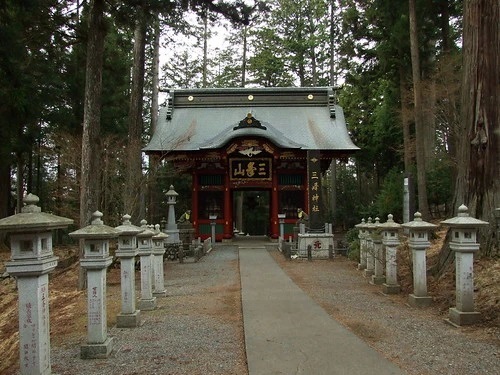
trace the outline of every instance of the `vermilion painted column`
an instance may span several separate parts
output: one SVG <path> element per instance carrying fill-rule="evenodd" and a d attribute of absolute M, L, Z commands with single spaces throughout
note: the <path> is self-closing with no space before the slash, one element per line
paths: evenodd
<path fill-rule="evenodd" d="M 198 193 L 199 189 L 198 180 L 198 176 L 196 172 L 193 172 L 192 179 L 192 213 L 191 211 L 192 221 L 193 226 L 195 229 L 195 235 L 197 239 L 200 235 L 199 233 L 198 214 L 199 210 L 198 209 Z"/>
<path fill-rule="evenodd" d="M 279 207 L 278 196 L 278 176 L 274 167 L 273 169 L 272 185 L 271 198 L 271 205 L 270 226 L 271 232 L 270 234 L 272 239 L 277 239 L 279 236 L 279 232 L 278 211 Z"/>
<path fill-rule="evenodd" d="M 232 204 L 231 193 L 229 181 L 229 175 L 230 174 L 226 173 L 225 178 L 224 202 L 224 212 L 223 239 L 231 239 L 233 235 L 233 231 Z"/>

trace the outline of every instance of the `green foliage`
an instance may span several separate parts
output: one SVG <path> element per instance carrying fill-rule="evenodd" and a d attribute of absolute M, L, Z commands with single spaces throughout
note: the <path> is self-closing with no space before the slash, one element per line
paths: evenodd
<path fill-rule="evenodd" d="M 348 230 L 346 234 L 345 239 L 348 245 L 348 258 L 352 260 L 357 261 L 359 262 L 360 258 L 360 249 L 359 230 L 354 227 L 350 227 L 352 228 Z"/>
<path fill-rule="evenodd" d="M 432 211 L 439 216 L 442 214 L 448 214 L 448 208 L 453 197 L 453 170 L 451 162 L 446 159 L 435 159 L 433 163 L 426 169 L 427 178 L 428 200 Z M 440 207 L 444 207 L 444 212 L 440 212 Z"/>
<path fill-rule="evenodd" d="M 404 176 L 399 169 L 394 168 L 386 175 L 379 193 L 376 198 L 377 216 L 380 218 L 381 222 L 384 222 L 388 214 L 392 214 L 394 216 L 394 220 L 401 222 L 403 211 L 403 188 Z"/>

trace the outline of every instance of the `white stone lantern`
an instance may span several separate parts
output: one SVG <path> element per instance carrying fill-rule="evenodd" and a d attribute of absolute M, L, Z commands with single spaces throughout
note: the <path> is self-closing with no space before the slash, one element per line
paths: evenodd
<path fill-rule="evenodd" d="M 474 292 L 473 279 L 473 253 L 479 250 L 479 244 L 477 240 L 477 229 L 490 223 L 469 216 L 468 209 L 465 205 L 461 205 L 458 209 L 458 214 L 456 217 L 442 221 L 441 224 L 449 227 L 451 232 L 450 248 L 455 252 L 456 276 L 456 307 L 449 308 L 449 323 L 459 326 L 473 324 L 479 320 L 480 313 L 474 311 L 474 305 L 473 296 Z"/>
<path fill-rule="evenodd" d="M 360 243 L 359 247 L 360 255 L 359 253 L 360 259 L 360 261 L 357 266 L 358 270 L 362 270 L 366 269 L 367 258 L 366 249 L 365 227 L 366 225 L 364 217 L 361 222 L 361 223 L 355 225 L 356 228 L 358 228 L 358 236 Z"/>
<path fill-rule="evenodd" d="M 103 215 L 101 212 L 97 211 L 92 214 L 92 219 L 91 224 L 76 231 L 69 233 L 70 237 L 83 240 L 84 242 L 84 257 L 80 260 L 80 264 L 87 272 L 87 302 L 88 306 L 87 327 L 87 343 L 81 346 L 81 359 L 107 358 L 112 351 L 113 343 L 113 338 L 107 336 L 106 279 L 106 274 L 107 268 L 112 262 L 112 258 L 109 254 L 109 240 L 118 237 L 119 231 L 109 226 L 105 225 L 101 219 Z"/>
<path fill-rule="evenodd" d="M 370 277 L 374 274 L 375 262 L 374 249 L 374 245 L 372 235 L 375 230 L 375 225 L 372 221 L 372 217 L 369 217 L 367 222 L 365 226 L 365 244 L 367 261 L 366 262 L 366 267 L 364 271 L 364 277 Z"/>
<path fill-rule="evenodd" d="M 397 247 L 399 244 L 399 232 L 401 225 L 393 221 L 393 215 L 389 213 L 388 220 L 384 223 L 379 225 L 382 232 L 382 241 L 386 251 L 386 281 L 383 285 L 383 293 L 388 294 L 396 294 L 400 292 L 400 286 L 397 281 Z"/>
<path fill-rule="evenodd" d="M 120 260 L 121 284 L 121 311 L 117 316 L 117 327 L 121 328 L 136 327 L 141 325 L 140 310 L 136 309 L 135 276 L 135 258 L 138 253 L 137 246 L 137 235 L 144 230 L 130 223 L 131 216 L 127 214 L 123 216 L 123 224 L 114 228 L 119 231 L 118 244 L 118 248 L 115 254 Z"/>
<path fill-rule="evenodd" d="M 137 235 L 138 245 L 138 254 L 140 258 L 141 282 L 141 296 L 139 302 L 139 309 L 147 311 L 155 309 L 157 304 L 156 297 L 153 296 L 153 288 L 152 284 L 153 278 L 152 262 L 153 244 L 152 237 L 156 234 L 147 227 L 147 221 L 143 219 L 141 222 L 141 228 L 143 231 Z"/>
<path fill-rule="evenodd" d="M 58 258 L 53 254 L 52 243 L 52 230 L 65 228 L 74 222 L 70 219 L 41 212 L 41 208 L 36 205 L 40 200 L 36 195 L 28 194 L 24 200 L 25 205 L 22 209 L 21 213 L 0 219 L 0 231 L 10 233 L 11 259 L 6 265 L 6 271 L 17 280 L 19 315 L 20 375 L 42 375 L 51 374 L 50 347 L 49 296 L 48 273 L 54 270 L 57 265 Z"/>
<path fill-rule="evenodd" d="M 421 217 L 421 213 L 416 212 L 414 216 L 414 220 L 410 222 L 402 224 L 402 227 L 409 229 L 409 246 L 412 251 L 413 267 L 413 281 L 414 293 L 409 295 L 409 304 L 414 307 L 421 307 L 430 305 L 433 299 L 427 295 L 427 278 L 426 251 L 430 245 L 428 238 L 429 232 L 435 229 L 437 225 L 423 221 Z"/>
<path fill-rule="evenodd" d="M 164 263 L 163 263 L 165 251 L 165 242 L 168 237 L 168 235 L 160 231 L 160 225 L 156 224 L 154 227 L 154 235 L 152 238 L 153 244 L 153 248 L 152 252 L 153 256 L 153 295 L 157 297 L 166 297 L 166 290 L 164 284 Z"/>

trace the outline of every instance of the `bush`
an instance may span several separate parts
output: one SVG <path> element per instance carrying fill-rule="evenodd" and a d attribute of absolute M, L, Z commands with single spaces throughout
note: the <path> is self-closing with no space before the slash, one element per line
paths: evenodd
<path fill-rule="evenodd" d="M 360 249 L 359 232 L 357 228 L 351 228 L 351 229 L 347 231 L 345 238 L 347 242 L 348 246 L 348 258 L 354 261 L 360 261 Z"/>

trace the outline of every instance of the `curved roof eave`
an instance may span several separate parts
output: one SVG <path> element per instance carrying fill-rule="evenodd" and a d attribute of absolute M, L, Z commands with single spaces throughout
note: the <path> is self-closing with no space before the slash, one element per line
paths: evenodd
<path fill-rule="evenodd" d="M 201 144 L 199 148 L 200 150 L 209 149 L 215 149 L 220 148 L 227 144 L 230 141 L 236 138 L 246 136 L 252 136 L 266 138 L 277 146 L 283 148 L 299 149 L 306 148 L 306 145 L 297 143 L 291 140 L 283 134 L 275 129 L 272 125 L 265 123 L 264 124 L 267 129 L 254 128 L 238 129 L 234 129 L 234 125 L 225 129 L 214 137 Z"/>

